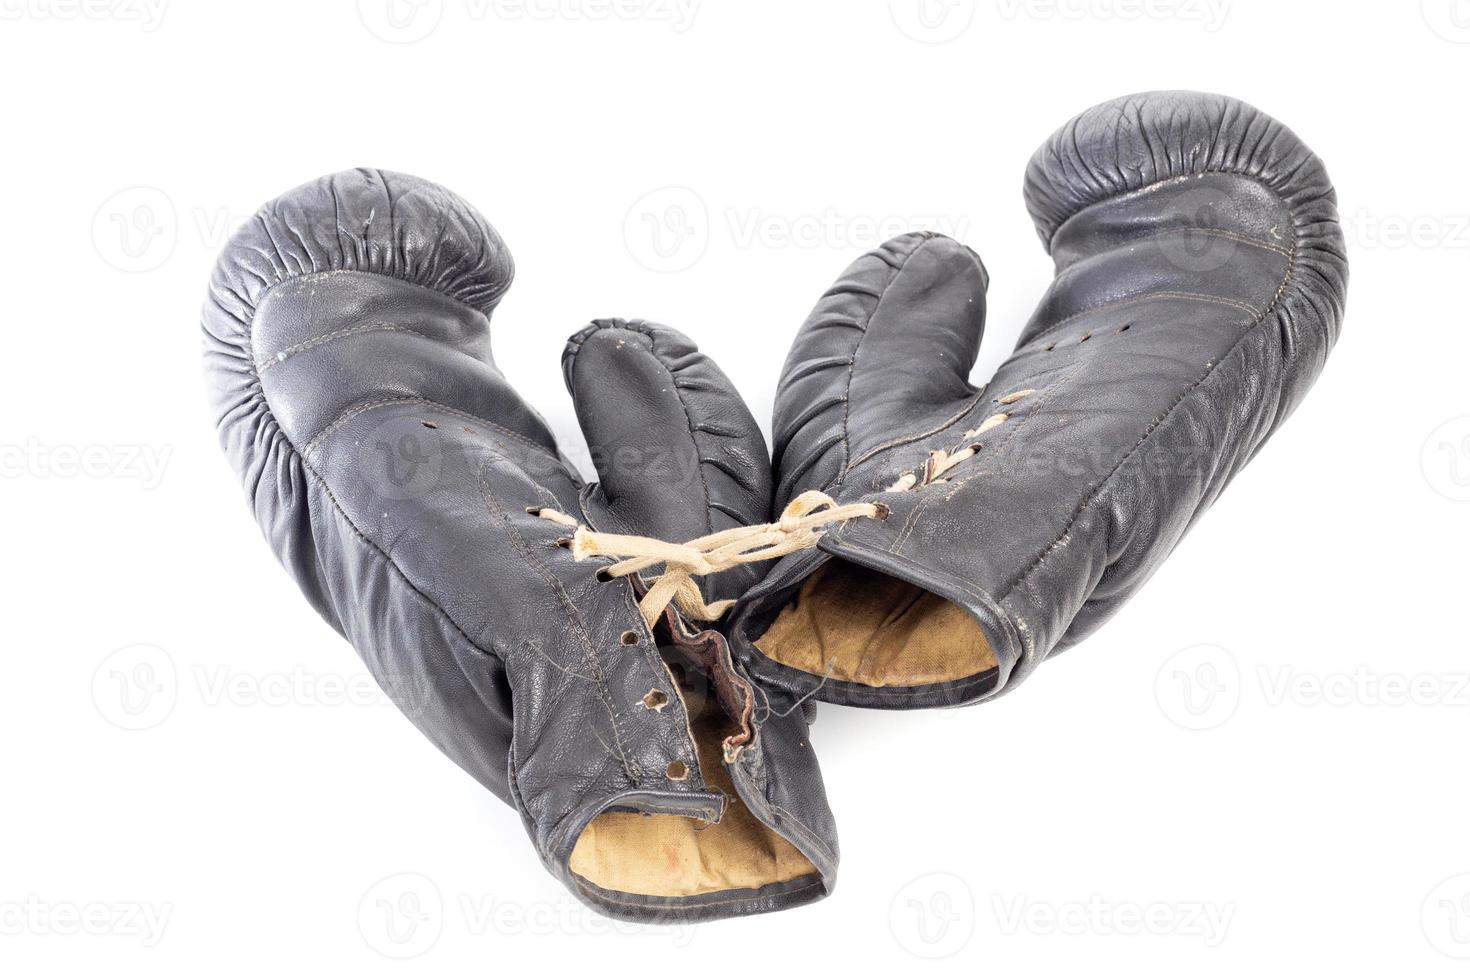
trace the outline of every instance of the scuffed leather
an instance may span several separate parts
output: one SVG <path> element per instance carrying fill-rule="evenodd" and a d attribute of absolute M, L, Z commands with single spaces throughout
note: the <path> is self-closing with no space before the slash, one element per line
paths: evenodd
<path fill-rule="evenodd" d="M 569 871 L 568 856 L 585 823 L 610 806 L 717 820 L 727 800 L 706 786 L 679 697 L 657 712 L 641 704 L 645 693 L 672 685 L 628 578 L 602 581 L 597 562 L 578 562 L 557 541 L 569 531 L 531 511 L 547 506 L 597 525 L 679 540 L 751 521 L 769 509 L 769 465 L 760 433 L 722 373 L 675 330 L 640 322 L 598 321 L 571 339 L 563 368 L 604 482 L 584 487 L 537 413 L 512 390 L 490 354 L 489 317 L 514 276 L 511 256 L 499 236 L 469 205 L 441 187 L 410 176 L 363 169 L 321 177 L 267 204 L 232 238 L 215 267 L 203 315 L 207 373 L 222 442 L 267 539 L 312 604 L 346 638 L 416 726 L 455 762 L 521 813 L 541 860 L 576 893 L 603 912 L 627 918 L 706 918 L 771 910 L 821 897 L 835 881 L 836 836 L 801 712 L 779 701 L 757 705 L 753 739 L 729 767 L 750 810 L 801 848 L 820 874 L 779 886 L 681 899 L 607 893 Z M 757 573 L 747 570 L 706 587 L 707 598 L 732 597 Z M 672 759 L 690 767 L 687 780 L 669 778 Z M 649 472 L 653 452 L 668 472 Z"/>
<path fill-rule="evenodd" d="M 747 596 L 731 628 L 733 644 L 758 678 L 834 702 L 900 708 L 966 703 L 1008 691 L 1048 656 L 1090 635 L 1144 583 L 1194 522 L 1304 397 L 1338 336 L 1348 272 L 1333 190 L 1322 164 L 1289 129 L 1234 98 L 1187 92 L 1155 92 L 1105 102 L 1070 121 L 1038 150 L 1025 173 L 1025 201 L 1057 271 L 1011 356 L 981 391 L 968 384 L 983 329 L 987 276 L 977 256 L 951 239 L 929 234 L 903 235 L 855 261 L 803 325 L 785 365 L 775 404 L 776 510 L 804 489 L 824 489 L 842 501 L 880 500 L 890 516 L 850 521 L 823 537 L 819 553 L 789 556 Z M 804 578 L 833 555 L 921 586 L 964 607 L 976 619 L 1000 662 L 994 670 L 945 684 L 886 688 L 819 678 L 768 660 L 753 644 Z M 929 450 L 955 451 L 971 442 L 983 447 L 940 482 L 901 492 L 884 492 L 904 471 L 919 471 Z M 984 419 L 1002 412 L 1011 417 L 979 437 L 966 438 Z M 1007 405 L 1006 395 L 1035 392 Z"/>

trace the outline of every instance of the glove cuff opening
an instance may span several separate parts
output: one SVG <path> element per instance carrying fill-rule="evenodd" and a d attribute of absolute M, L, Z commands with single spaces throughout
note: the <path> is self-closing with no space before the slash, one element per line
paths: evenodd
<path fill-rule="evenodd" d="M 670 701 L 677 697 L 685 709 L 697 756 L 697 771 L 680 761 L 670 762 L 666 776 L 675 781 L 702 777 L 706 790 L 724 797 L 722 810 L 712 822 L 681 814 L 630 809 L 616 801 L 588 822 L 578 836 L 567 863 L 571 873 L 593 891 L 592 901 L 680 910 L 694 907 L 719 909 L 718 914 L 730 914 L 732 905 L 751 903 L 750 912 L 774 907 L 771 892 L 792 897 L 791 905 L 820 893 L 821 873 L 804 852 L 751 810 L 726 765 L 743 765 L 742 754 L 754 747 L 754 693 L 749 683 L 733 669 L 725 639 L 714 631 L 690 633 L 672 611 L 666 611 L 654 629 L 673 689 L 650 691 L 643 704 L 651 710 L 671 710 Z"/>
<path fill-rule="evenodd" d="M 804 673 L 872 688 L 910 688 L 958 682 L 996 670 L 999 662 L 984 632 L 968 610 L 918 585 L 838 559 L 827 562 L 803 582 L 796 595 L 782 608 L 766 631 L 754 641 L 757 649 L 771 660 Z"/>

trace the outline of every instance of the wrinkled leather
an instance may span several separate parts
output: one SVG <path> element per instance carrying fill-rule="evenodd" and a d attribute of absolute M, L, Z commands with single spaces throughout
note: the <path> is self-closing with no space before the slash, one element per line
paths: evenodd
<path fill-rule="evenodd" d="M 802 713 L 757 691 L 752 739 L 728 767 L 739 794 L 756 817 L 795 844 L 820 873 L 777 886 L 679 898 L 608 893 L 569 870 L 568 857 L 582 827 L 609 807 L 717 820 L 728 802 L 701 774 L 683 702 L 652 711 L 640 699 L 672 682 L 629 578 L 601 581 L 596 562 L 578 562 L 557 540 L 570 532 L 531 510 L 550 507 L 600 528 L 679 540 L 762 519 L 770 504 L 769 464 L 761 434 L 723 374 L 675 330 L 640 322 L 598 321 L 571 338 L 563 369 L 603 481 L 585 487 L 536 412 L 515 393 L 490 357 L 489 317 L 512 280 L 513 262 L 501 238 L 472 208 L 442 187 L 404 175 L 357 169 L 323 177 L 265 205 L 229 242 L 214 271 L 203 315 L 207 374 L 223 444 L 268 541 L 316 610 L 347 639 L 416 726 L 456 763 L 519 811 L 542 861 L 588 904 L 620 918 L 706 918 L 776 909 L 821 897 L 835 882 L 836 838 Z M 760 573 L 739 568 L 706 585 L 706 598 L 734 597 Z M 688 764 L 686 780 L 669 775 L 672 760 Z"/>
<path fill-rule="evenodd" d="M 776 510 L 805 489 L 823 489 L 842 502 L 875 501 L 887 505 L 887 519 L 854 519 L 827 533 L 817 551 L 786 557 L 746 598 L 731 628 L 732 643 L 758 679 L 835 702 L 893 708 L 968 703 L 1009 691 L 1044 659 L 1092 634 L 1149 578 L 1187 530 L 1304 397 L 1337 339 L 1348 272 L 1332 187 L 1322 164 L 1290 130 L 1234 98 L 1186 92 L 1156 92 L 1104 102 L 1073 119 L 1038 150 L 1025 173 L 1025 202 L 1057 269 L 1012 355 L 980 391 L 968 384 L 983 330 L 987 276 L 978 256 L 949 238 L 925 233 L 901 236 L 857 260 L 822 298 L 802 328 L 785 364 L 774 407 Z M 941 684 L 885 686 L 819 677 L 768 659 L 755 643 L 805 578 L 834 556 L 934 592 L 969 611 L 996 655 L 995 668 Z M 971 442 L 982 446 L 937 482 L 886 493 L 904 472 L 920 473 L 929 450 L 957 451 Z M 982 435 L 968 438 L 983 419 L 1010 416 Z"/>

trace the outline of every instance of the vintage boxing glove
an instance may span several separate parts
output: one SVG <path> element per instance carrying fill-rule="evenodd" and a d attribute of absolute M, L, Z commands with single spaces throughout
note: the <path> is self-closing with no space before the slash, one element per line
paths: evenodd
<path fill-rule="evenodd" d="M 905 234 L 855 261 L 802 326 L 785 365 L 774 405 L 776 504 L 795 545 L 743 602 L 730 627 L 730 640 L 758 680 L 838 703 L 895 708 L 947 705 L 989 698 L 1011 688 L 1045 658 L 1091 634 L 1143 584 L 1188 529 L 1307 393 L 1339 332 L 1347 272 L 1332 186 L 1320 161 L 1284 126 L 1237 100 L 1198 93 L 1158 92 L 1118 99 L 1088 110 L 1058 131 L 1033 157 L 1025 178 L 1025 201 L 1057 271 L 1011 356 L 981 391 L 967 383 L 983 331 L 987 275 L 974 253 L 942 235 Z"/>
<path fill-rule="evenodd" d="M 769 462 L 760 432 L 723 374 L 677 332 L 650 324 L 604 320 L 585 329 L 568 344 L 562 366 L 602 481 L 585 487 L 539 417 L 510 387 L 490 357 L 489 316 L 512 280 L 512 260 L 498 234 L 458 196 L 420 179 L 370 169 L 325 176 L 265 205 L 229 242 L 213 274 L 204 313 L 207 371 L 223 443 L 270 543 L 316 609 L 347 638 L 414 723 L 449 757 L 520 812 L 542 861 L 590 906 L 619 917 L 697 919 L 766 911 L 811 901 L 831 889 L 837 860 L 835 834 L 801 710 L 769 701 L 734 664 L 720 634 L 691 628 L 670 601 L 712 616 L 687 576 L 607 575 L 607 563 L 573 547 L 572 527 L 682 541 L 760 521 L 770 506 Z M 710 598 L 733 598 L 757 572 L 737 566 L 703 582 Z"/>

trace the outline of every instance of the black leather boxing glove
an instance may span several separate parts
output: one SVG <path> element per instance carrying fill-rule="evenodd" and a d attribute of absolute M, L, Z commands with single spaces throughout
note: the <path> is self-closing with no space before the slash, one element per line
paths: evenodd
<path fill-rule="evenodd" d="M 653 581 L 607 576 L 606 564 L 573 552 L 570 526 L 680 540 L 760 521 L 769 508 L 769 463 L 760 431 L 722 373 L 677 332 L 652 324 L 599 321 L 571 339 L 562 366 L 602 481 L 585 487 L 538 415 L 513 391 L 490 357 L 488 318 L 513 278 L 511 257 L 499 236 L 473 209 L 445 189 L 411 176 L 358 169 L 324 177 L 265 205 L 228 243 L 213 274 L 204 313 L 207 372 L 223 444 L 270 544 L 317 610 L 347 638 L 416 725 L 448 756 L 521 813 L 541 860 L 590 906 L 619 917 L 698 919 L 771 910 L 812 900 L 833 887 L 836 835 L 800 710 L 768 701 L 735 664 L 721 635 L 692 627 Z M 738 566 L 705 580 L 712 598 L 733 598 L 758 572 Z"/>
<path fill-rule="evenodd" d="M 1042 145 L 1026 170 L 1025 201 L 1056 268 L 1055 278 L 1005 364 L 981 391 L 968 384 L 984 324 L 987 275 L 974 253 L 941 235 L 905 234 L 857 260 L 819 302 L 797 337 L 783 371 L 774 409 L 776 504 L 841 519 L 780 562 L 744 601 L 730 629 L 731 641 L 756 678 L 839 703 L 898 708 L 947 705 L 989 698 L 1013 687 L 1047 656 L 1085 638 L 1128 599 L 1305 395 L 1338 335 L 1348 275 L 1332 186 L 1320 161 L 1286 127 L 1237 100 L 1199 93 L 1159 92 L 1117 99 L 1084 112 Z"/>

